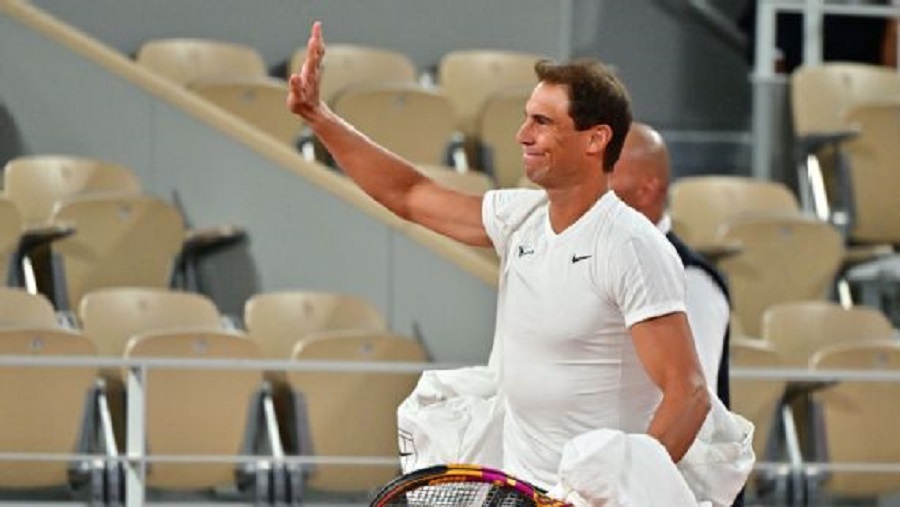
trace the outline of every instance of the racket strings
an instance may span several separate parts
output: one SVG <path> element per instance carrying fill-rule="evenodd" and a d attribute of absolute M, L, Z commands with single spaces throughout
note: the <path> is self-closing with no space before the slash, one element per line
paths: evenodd
<path fill-rule="evenodd" d="M 427 507 L 536 507 L 535 501 L 516 489 L 499 486 L 489 483 L 467 482 L 459 483 L 441 483 L 424 486 L 400 495 L 395 499 L 383 505 L 388 506 Z"/>

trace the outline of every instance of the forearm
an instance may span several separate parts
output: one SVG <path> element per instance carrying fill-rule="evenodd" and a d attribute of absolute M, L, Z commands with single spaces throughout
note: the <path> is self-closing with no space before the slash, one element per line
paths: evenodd
<path fill-rule="evenodd" d="M 700 379 L 691 387 L 678 394 L 671 393 L 664 396 L 657 409 L 648 429 L 648 433 L 660 441 L 667 450 L 673 461 L 677 463 L 687 451 L 692 444 L 710 408 L 709 394 L 704 383 Z"/>
<path fill-rule="evenodd" d="M 414 186 L 424 181 L 425 177 L 413 168 L 409 162 L 382 148 L 334 113 L 323 103 L 313 117 L 304 118 L 316 137 L 334 157 L 336 163 L 361 189 L 390 210 L 403 218 L 410 219 L 410 213 L 406 206 L 406 197 Z"/>

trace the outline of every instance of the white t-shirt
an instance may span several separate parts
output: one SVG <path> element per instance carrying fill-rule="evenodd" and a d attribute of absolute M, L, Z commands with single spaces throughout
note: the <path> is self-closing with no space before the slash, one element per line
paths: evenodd
<path fill-rule="evenodd" d="M 500 370 L 500 388 L 508 401 L 504 429 L 504 469 L 544 487 L 553 486 L 563 445 L 576 435 L 605 427 L 630 432 L 645 432 L 662 395 L 649 378 L 635 352 L 628 327 L 642 320 L 684 310 L 684 271 L 677 254 L 666 238 L 642 215 L 626 205 L 612 192 L 607 192 L 586 214 L 559 235 L 550 227 L 546 193 L 541 190 L 514 189 L 488 192 L 484 197 L 483 223 L 502 260 L 494 350 L 490 361 Z"/>

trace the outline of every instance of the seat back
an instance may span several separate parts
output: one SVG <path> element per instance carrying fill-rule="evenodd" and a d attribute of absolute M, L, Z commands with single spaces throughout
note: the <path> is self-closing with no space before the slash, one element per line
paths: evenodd
<path fill-rule="evenodd" d="M 141 183 L 136 173 L 129 167 L 104 160 L 80 157 L 59 155 L 41 155 L 16 158 L 7 163 L 3 176 L 4 180 L 4 189 L 8 198 L 16 204 L 26 224 L 43 224 L 49 220 L 57 203 L 72 196 L 98 193 L 119 192 L 137 194 L 142 192 Z"/>
<path fill-rule="evenodd" d="M 312 334 L 328 331 L 362 330 L 378 332 L 387 330 L 387 324 L 381 312 L 368 301 L 355 295 L 327 292 L 303 291 L 298 290 L 264 293 L 255 295 L 248 299 L 245 305 L 243 319 L 249 336 L 258 343 L 264 356 L 271 359 L 284 360 L 290 358 L 296 342 Z"/>
<path fill-rule="evenodd" d="M 305 402 L 309 432 L 312 444 L 312 451 L 301 449 L 301 453 L 319 456 L 356 456 L 396 458 L 398 454 L 396 412 L 398 406 L 413 390 L 419 374 L 357 371 L 324 372 L 312 371 L 288 371 L 287 377 L 291 387 Z M 304 339 L 297 343 L 291 356 L 298 361 L 424 362 L 427 358 L 420 344 L 411 338 L 386 333 L 357 331 L 325 333 Z M 311 489 L 326 491 L 371 491 L 399 474 L 399 459 L 396 466 L 332 465 L 316 464 L 308 478 L 308 485 Z"/>
<path fill-rule="evenodd" d="M 767 460 L 766 449 L 772 430 L 780 416 L 779 411 L 787 383 L 785 380 L 766 379 L 731 378 L 730 382 L 731 402 L 731 410 L 743 416 L 755 425 L 753 444 L 753 448 L 758 460 Z M 784 365 L 775 348 L 768 342 L 756 339 L 733 339 L 730 344 L 730 359 L 732 368 L 778 368 Z"/>
<path fill-rule="evenodd" d="M 531 93 L 531 87 L 520 87 L 496 92 L 487 98 L 478 117 L 476 135 L 482 148 L 481 153 L 480 167 L 492 175 L 500 188 L 518 187 L 520 179 L 524 176 L 524 171 L 522 146 L 517 142 L 517 133 L 524 120 L 525 105 Z"/>
<path fill-rule="evenodd" d="M 43 294 L 32 294 L 21 288 L 5 287 L 0 287 L 0 328 L 20 326 L 35 326 L 49 328 L 56 327 L 58 323 L 54 309 L 50 301 Z"/>
<path fill-rule="evenodd" d="M 846 308 L 832 301 L 797 301 L 773 305 L 766 309 L 763 315 L 761 337 L 770 342 L 776 347 L 786 365 L 801 368 L 805 368 L 816 351 L 831 344 L 853 341 L 890 338 L 894 332 L 890 321 L 881 311 L 872 307 L 858 306 Z"/>
<path fill-rule="evenodd" d="M 895 405 L 900 397 L 900 383 L 876 381 L 842 381 L 818 392 L 813 397 L 821 405 L 828 459 L 832 463 L 856 463 L 895 464 L 900 461 L 900 442 L 895 435 L 900 424 L 900 413 Z M 835 344 L 818 352 L 811 361 L 811 368 L 818 370 L 874 370 L 895 373 L 900 369 L 900 345 L 894 339 L 864 342 Z M 897 473 L 830 472 L 824 485 L 832 494 L 858 496 L 876 496 L 886 493 L 895 493 L 899 490 L 900 478 Z"/>
<path fill-rule="evenodd" d="M 843 239 L 838 231 L 830 224 L 811 218 L 794 214 L 778 216 L 747 216 L 729 221 L 722 225 L 719 231 L 718 241 L 739 243 L 741 247 L 740 253 L 721 259 L 718 265 L 729 281 L 733 307 L 748 336 L 759 336 L 763 312 L 771 305 L 784 302 L 806 300 L 824 300 L 829 298 L 844 255 Z"/>
<path fill-rule="evenodd" d="M 450 188 L 463 192 L 472 194 L 481 195 L 494 188 L 495 184 L 491 177 L 482 172 L 469 170 L 470 171 L 460 172 L 449 166 L 433 165 L 420 165 L 416 168 L 421 172 L 437 182 Z"/>
<path fill-rule="evenodd" d="M 146 287 L 117 287 L 94 290 L 83 297 L 78 308 L 78 316 L 84 332 L 96 341 L 100 356 L 121 357 L 130 338 L 139 334 L 175 329 L 192 328 L 220 329 L 221 325 L 220 315 L 213 301 L 206 296 L 198 293 Z"/>
<path fill-rule="evenodd" d="M 247 45 L 233 42 L 194 38 L 162 38 L 148 41 L 141 45 L 135 57 L 138 64 L 180 85 L 186 85 L 199 79 L 238 78 L 263 78 L 267 76 L 267 67 L 264 59 L 258 50 Z"/>
<path fill-rule="evenodd" d="M 457 116 L 457 128 L 467 136 L 477 136 L 476 126 L 478 117 L 487 99 L 499 91 L 512 88 L 533 87 L 538 83 L 534 68 L 535 63 L 543 58 L 539 55 L 519 52 L 485 49 L 451 51 L 443 55 L 438 63 L 438 83 L 453 103 Z"/>
<path fill-rule="evenodd" d="M 189 87 L 199 95 L 285 144 L 295 146 L 303 130 L 303 122 L 285 107 L 285 98 L 287 94 L 287 85 L 283 80 L 273 79 L 255 79 L 203 80 L 192 83 Z"/>
<path fill-rule="evenodd" d="M 780 182 L 766 181 L 740 176 L 691 176 L 677 179 L 670 185 L 669 210 L 677 233 L 685 242 L 694 247 L 713 244 L 716 240 L 720 226 L 727 221 L 740 216 L 764 213 L 784 213 L 799 212 L 800 206 L 796 197 L 787 186 Z"/>
<path fill-rule="evenodd" d="M 0 284 L 5 284 L 8 282 L 10 265 L 13 254 L 18 246 L 22 231 L 22 220 L 21 215 L 15 204 L 7 198 L 0 198 Z"/>
<path fill-rule="evenodd" d="M 168 287 L 173 267 L 185 236 L 184 223 L 178 210 L 172 205 L 154 197 L 143 195 L 103 195 L 105 196 L 77 197 L 61 202 L 50 220 L 55 223 L 75 225 L 76 233 L 55 243 L 52 251 L 61 258 L 68 308 L 77 308 L 81 298 L 85 293 L 99 288 L 121 286 Z"/>
<path fill-rule="evenodd" d="M 368 83 L 346 88 L 333 99 L 333 110 L 373 140 L 414 163 L 441 164 L 447 159 L 448 148 L 453 140 L 455 117 L 452 102 L 440 92 L 427 89 L 415 83 Z"/>
<path fill-rule="evenodd" d="M 845 144 L 845 148 L 850 164 L 850 177 L 853 194 L 853 222 L 849 239 L 862 243 L 887 243 L 900 246 L 900 199 L 897 199 L 896 191 L 900 186 L 900 171 L 896 166 L 900 156 L 900 91 L 895 99 L 869 103 L 853 107 L 846 111 L 846 121 L 859 129 L 860 135 Z"/>
<path fill-rule="evenodd" d="M 790 79 L 790 89 L 794 129 L 798 136 L 845 131 L 849 129 L 850 125 L 843 115 L 847 108 L 858 103 L 893 96 L 900 95 L 900 79 L 894 70 L 883 66 L 862 63 L 844 62 L 827 62 L 822 64 L 811 66 L 801 66 L 792 73 Z"/>
<path fill-rule="evenodd" d="M 337 95 L 349 87 L 355 85 L 379 82 L 395 82 L 416 83 L 416 68 L 411 58 L 403 53 L 386 49 L 352 44 L 329 44 L 322 62 L 322 75 L 320 95 L 326 102 L 331 103 Z M 306 55 L 305 45 L 293 54 L 289 64 L 289 73 L 296 73 L 300 71 Z"/>
<path fill-rule="evenodd" d="M 146 388 L 146 455 L 219 455 L 226 459 L 240 455 L 247 430 L 248 415 L 255 397 L 263 382 L 262 371 L 253 369 L 150 368 L 147 373 Z M 231 359 L 259 359 L 257 345 L 242 335 L 218 331 L 170 330 L 139 335 L 130 339 L 124 354 L 128 358 Z M 236 463 L 171 463 L 159 462 L 150 464 L 146 478 L 146 486 L 165 489 L 194 490 L 235 484 Z"/>
<path fill-rule="evenodd" d="M 44 366 L 2 366 L 0 371 L 0 419 L 2 426 L 0 433 L 0 448 L 5 452 L 64 454 L 79 452 L 79 439 L 86 407 L 90 407 L 89 397 L 96 378 L 96 368 L 88 366 L 68 367 Z M 90 339 L 81 334 L 61 329 L 23 328 L 0 328 L 0 355 L 10 355 L 40 357 L 57 356 L 92 356 L 96 353 Z M 64 486 L 69 484 L 68 468 L 71 464 L 64 461 L 0 461 L 0 489 L 11 489 Z"/>

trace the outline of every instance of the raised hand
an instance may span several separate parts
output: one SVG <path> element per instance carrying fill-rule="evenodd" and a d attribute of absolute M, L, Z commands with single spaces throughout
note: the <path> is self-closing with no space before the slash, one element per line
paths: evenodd
<path fill-rule="evenodd" d="M 291 75 L 289 82 L 289 90 L 286 102 L 289 110 L 307 120 L 317 113 L 321 105 L 320 93 L 321 63 L 325 53 L 325 46 L 322 31 L 321 22 L 317 21 L 313 24 L 307 44 L 307 54 L 299 73 Z"/>

